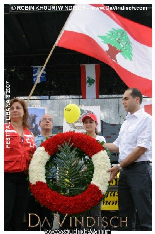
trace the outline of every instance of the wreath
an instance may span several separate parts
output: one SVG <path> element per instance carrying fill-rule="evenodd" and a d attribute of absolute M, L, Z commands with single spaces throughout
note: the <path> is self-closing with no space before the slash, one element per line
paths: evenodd
<path fill-rule="evenodd" d="M 46 207 L 54 212 L 58 212 L 62 214 L 77 214 L 82 213 L 87 210 L 90 210 L 93 206 L 97 205 L 107 191 L 110 174 L 106 171 L 111 167 L 109 158 L 106 151 L 101 144 L 93 138 L 85 134 L 81 133 L 69 132 L 64 133 L 60 133 L 50 138 L 45 141 L 38 147 L 33 156 L 30 163 L 29 170 L 29 176 L 30 188 L 33 195 L 38 201 L 42 205 Z M 59 149 L 65 143 L 67 143 L 74 148 L 78 148 L 91 158 L 94 167 L 93 176 L 91 181 L 85 190 L 79 194 L 74 196 L 64 195 L 56 191 L 51 190 L 47 184 L 46 175 L 46 165 L 49 160 Z"/>

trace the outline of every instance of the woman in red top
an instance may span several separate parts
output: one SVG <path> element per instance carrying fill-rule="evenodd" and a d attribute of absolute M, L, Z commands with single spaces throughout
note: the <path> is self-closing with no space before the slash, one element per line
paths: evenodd
<path fill-rule="evenodd" d="M 33 134 L 29 131 L 28 126 L 28 111 L 26 103 L 22 100 L 17 98 L 13 98 L 15 99 L 10 100 L 10 122 L 4 125 L 4 131 L 4 231 L 22 231 L 22 223 L 26 205 L 28 197 L 28 191 L 27 170 L 29 165 L 30 157 L 36 149 L 35 142 Z"/>

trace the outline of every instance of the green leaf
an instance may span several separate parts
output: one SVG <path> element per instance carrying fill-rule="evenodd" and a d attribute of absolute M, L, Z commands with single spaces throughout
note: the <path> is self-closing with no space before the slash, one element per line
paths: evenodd
<path fill-rule="evenodd" d="M 87 157 L 86 156 L 84 152 L 83 152 L 78 148 L 74 148 L 72 143 L 71 145 L 70 142 L 65 142 L 62 146 L 58 146 L 59 150 L 56 154 L 52 156 L 46 164 L 45 169 L 46 167 L 46 180 L 48 185 L 51 189 L 63 194 L 70 196 L 73 196 L 79 194 L 84 191 L 85 191 L 91 181 L 93 176 L 94 168 L 91 158 Z M 52 176 L 51 169 L 54 165 L 56 172 L 54 176 L 56 177 L 56 181 L 53 181 L 53 178 L 48 178 Z"/>

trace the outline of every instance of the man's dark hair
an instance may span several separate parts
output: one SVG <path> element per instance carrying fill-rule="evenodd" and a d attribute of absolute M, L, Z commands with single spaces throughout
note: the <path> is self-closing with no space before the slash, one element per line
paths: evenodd
<path fill-rule="evenodd" d="M 132 91 L 130 95 L 134 98 L 137 97 L 141 98 L 140 99 L 140 105 L 142 102 L 143 97 L 141 92 L 139 92 L 141 91 L 136 88 L 129 88 L 126 90 L 131 90 Z"/>

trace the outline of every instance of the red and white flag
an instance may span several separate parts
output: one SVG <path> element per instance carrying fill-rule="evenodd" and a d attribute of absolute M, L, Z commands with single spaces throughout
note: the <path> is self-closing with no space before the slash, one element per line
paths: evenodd
<path fill-rule="evenodd" d="M 93 99 L 99 98 L 99 87 L 100 69 L 100 64 L 83 64 L 85 65 L 81 65 L 81 84 L 82 98 L 85 99 Z"/>
<path fill-rule="evenodd" d="M 141 107 L 144 108 L 145 112 L 146 112 L 151 115 L 152 115 L 152 100 L 146 102 L 143 102 L 141 105 Z"/>
<path fill-rule="evenodd" d="M 135 87 L 141 90 L 142 94 L 149 97 L 152 97 L 152 29 L 127 19 L 107 9 L 106 6 L 99 4 L 93 4 L 91 5 L 75 5 L 75 9 L 71 13 L 66 23 L 62 32 L 57 41 L 57 46 L 62 47 L 80 52 L 104 62 L 113 68 L 128 87 Z"/>

